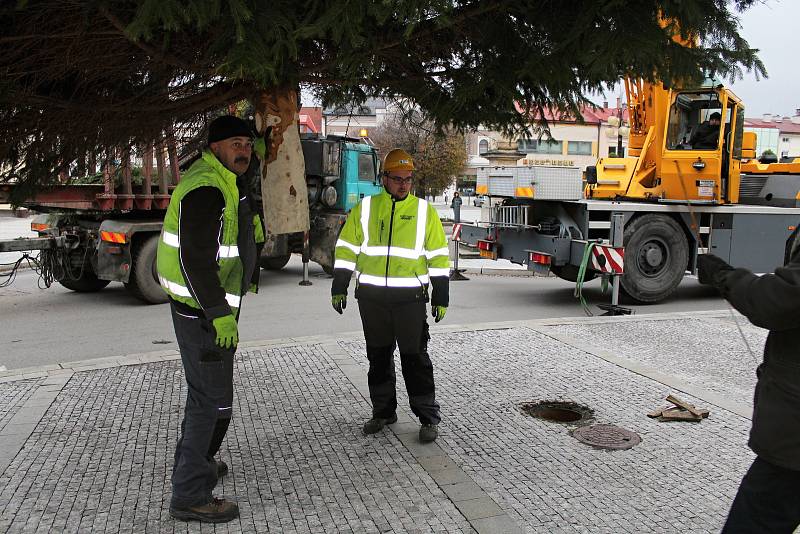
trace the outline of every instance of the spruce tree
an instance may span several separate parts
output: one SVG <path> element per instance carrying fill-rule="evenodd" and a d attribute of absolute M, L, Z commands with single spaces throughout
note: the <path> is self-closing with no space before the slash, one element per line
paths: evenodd
<path fill-rule="evenodd" d="M 326 106 L 363 100 L 367 95 L 401 97 L 413 103 L 435 124 L 463 130 L 481 126 L 510 133 L 523 127 L 544 108 L 575 112 L 588 91 L 604 89 L 625 76 L 687 81 L 706 75 L 739 76 L 744 68 L 765 73 L 756 53 L 740 35 L 737 16 L 755 0 L 575 0 L 567 3 L 544 0 L 410 0 L 399 2 L 316 0 L 18 0 L 0 4 L 0 172 L 32 187 L 50 181 L 71 162 L 107 147 L 123 147 L 160 138 L 168 127 L 177 124 L 187 134 L 206 123 L 208 113 L 247 98 L 263 116 L 270 101 L 281 107 L 296 105 L 291 96 L 300 84 L 309 86 Z M 682 47 L 669 37 L 676 32 L 699 38 L 699 47 Z M 660 20 L 679 21 L 664 28 Z"/>

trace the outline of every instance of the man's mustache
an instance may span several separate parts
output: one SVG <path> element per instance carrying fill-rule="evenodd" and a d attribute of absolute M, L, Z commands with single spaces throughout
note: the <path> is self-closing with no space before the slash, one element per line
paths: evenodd
<path fill-rule="evenodd" d="M 242 156 L 241 157 L 237 157 L 234 162 L 235 163 L 249 163 L 249 158 Z"/>

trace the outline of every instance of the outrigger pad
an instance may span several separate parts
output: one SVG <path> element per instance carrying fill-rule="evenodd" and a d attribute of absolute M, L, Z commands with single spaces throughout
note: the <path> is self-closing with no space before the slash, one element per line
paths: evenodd
<path fill-rule="evenodd" d="M 632 309 L 624 307 L 618 305 L 608 304 L 598 304 L 599 308 L 605 311 L 602 316 L 632 315 L 636 313 Z"/>

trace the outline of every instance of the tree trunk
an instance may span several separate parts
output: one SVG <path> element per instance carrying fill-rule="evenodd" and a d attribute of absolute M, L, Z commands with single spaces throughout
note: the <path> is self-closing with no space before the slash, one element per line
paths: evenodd
<path fill-rule="evenodd" d="M 262 199 L 266 229 L 269 234 L 282 234 L 307 231 L 309 227 L 309 211 L 303 154 L 299 136 L 297 100 L 296 89 L 283 87 L 261 92 L 256 100 L 256 125 L 259 135 L 263 135 L 268 127 L 272 127 L 271 135 L 268 140 L 266 155 L 262 164 Z"/>

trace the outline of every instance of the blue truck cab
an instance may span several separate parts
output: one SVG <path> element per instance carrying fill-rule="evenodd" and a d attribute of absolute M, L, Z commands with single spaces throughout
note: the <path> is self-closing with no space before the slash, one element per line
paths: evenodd
<path fill-rule="evenodd" d="M 341 136 L 321 136 L 317 134 L 301 134 L 301 142 L 304 156 L 310 218 L 309 246 L 311 260 L 321 265 L 325 271 L 332 272 L 333 257 L 336 240 L 350 210 L 363 198 L 380 192 L 382 185 L 379 174 L 379 160 L 376 148 L 361 139 Z M 296 251 L 291 239 L 284 253 Z"/>
<path fill-rule="evenodd" d="M 365 143 L 358 143 L 350 141 L 341 141 L 341 168 L 340 179 L 337 183 L 337 191 L 339 198 L 335 208 L 348 212 L 363 198 L 380 192 L 382 187 L 378 172 L 379 162 L 377 153 L 374 147 Z"/>
<path fill-rule="evenodd" d="M 323 137 L 316 134 L 305 134 L 300 137 L 304 155 L 310 210 L 337 211 L 347 214 L 362 198 L 379 192 L 382 186 L 378 173 L 379 160 L 375 147 L 359 139 L 337 136 L 329 136 Z"/>

